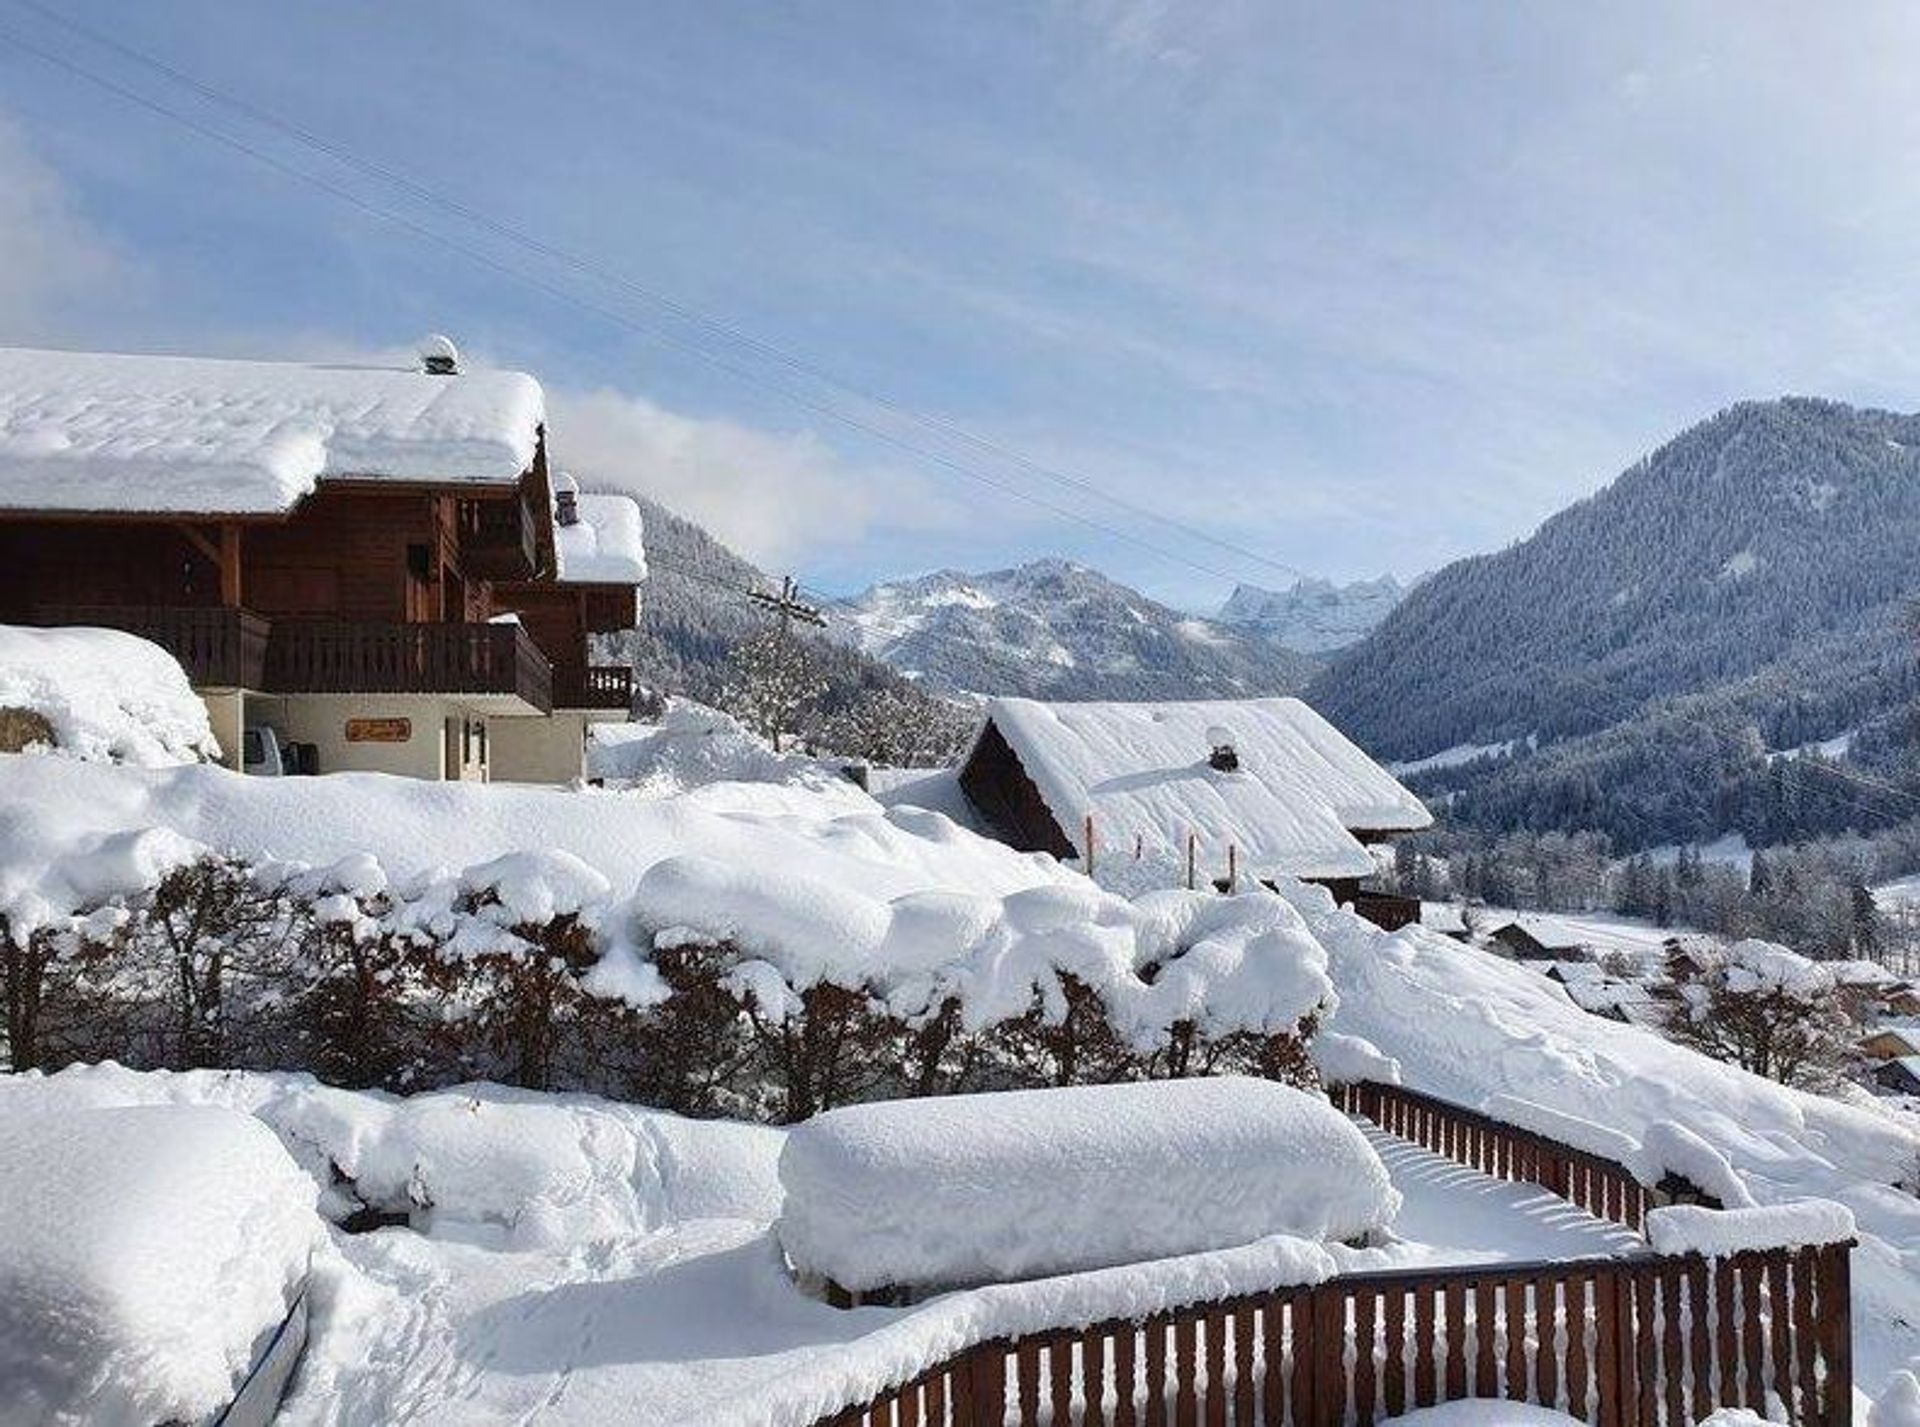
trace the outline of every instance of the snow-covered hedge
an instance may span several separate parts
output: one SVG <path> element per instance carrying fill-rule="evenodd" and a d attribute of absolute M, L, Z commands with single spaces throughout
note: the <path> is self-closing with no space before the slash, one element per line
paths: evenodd
<path fill-rule="evenodd" d="M 1064 1273 L 1243 1245 L 1278 1233 L 1318 1241 L 1345 1241 L 1388 1226 L 1400 1206 L 1386 1169 L 1358 1127 L 1317 1096 L 1262 1080 L 1226 1076 L 1218 1079 L 1006 1092 L 852 1106 L 820 1115 L 790 1131 L 779 1165 L 785 1200 L 777 1231 L 794 1268 L 860 1291 L 890 1286 L 952 1286 Z"/>
<path fill-rule="evenodd" d="M 39 629 L 0 625 L 0 712 L 20 725 L 18 736 L 10 736 L 5 751 L 37 751 L 83 760 L 151 766 L 190 763 L 218 758 L 221 752 L 210 730 L 207 712 L 176 660 L 158 645 L 118 630 L 77 627 Z"/>
<path fill-rule="evenodd" d="M 293 1163 L 269 1129 L 247 1115 L 209 1107 L 170 1106 L 8 1114 L 0 1123 L 0 1422 L 66 1421 L 138 1427 L 161 1421 L 199 1421 L 226 1403 L 252 1362 L 261 1337 L 282 1319 L 321 1239 L 314 1182 Z"/>
<path fill-rule="evenodd" d="M 429 787 L 397 779 L 253 780 L 206 768 L 181 804 L 163 803 L 131 771 L 73 769 L 89 778 L 23 779 L 37 798 L 0 784 L 0 816 L 21 815 L 0 857 L 0 936 L 17 953 L 0 961 L 12 1002 L 32 1009 L 9 1048 L 17 1068 L 107 1057 L 140 1066 L 310 1068 L 341 1084 L 411 1090 L 477 1078 L 622 1095 L 686 1112 L 793 1121 L 834 1105 L 889 1095 L 1242 1072 L 1313 1085 L 1308 1043 L 1334 1004 L 1322 950 L 1282 899 L 1166 891 L 1130 903 L 915 810 L 831 812 L 796 795 L 767 807 L 749 785 L 720 785 L 672 798 Z M 441 846 L 457 849 L 479 819 L 538 814 L 500 832 L 528 850 L 498 851 L 458 871 L 431 865 L 400 873 L 391 824 L 413 818 L 424 802 L 438 814 Z M 185 829 L 242 844 L 356 849 L 328 863 L 216 852 L 183 836 Z M 61 796 L 106 773 L 90 799 Z M 138 834 L 121 828 L 142 815 L 157 824 Z"/>

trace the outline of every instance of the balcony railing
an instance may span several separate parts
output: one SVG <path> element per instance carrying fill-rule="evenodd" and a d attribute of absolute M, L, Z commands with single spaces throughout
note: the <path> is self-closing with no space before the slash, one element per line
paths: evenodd
<path fill-rule="evenodd" d="M 515 695 L 544 712 L 553 708 L 553 681 L 550 663 L 526 630 L 518 624 L 413 624 L 282 619 L 273 624 L 265 671 L 266 691 L 285 693 L 422 693 Z"/>
<path fill-rule="evenodd" d="M 456 514 L 460 537 L 462 565 L 470 576 L 492 580 L 520 580 L 532 578 L 539 569 L 534 520 L 524 500 L 517 498 L 488 500 L 468 499 L 459 501 Z"/>
<path fill-rule="evenodd" d="M 194 686 L 262 689 L 271 626 L 269 620 L 248 610 L 213 606 L 122 606 L 50 605 L 37 607 L 31 616 L 36 624 L 94 626 L 123 630 L 159 645 L 174 654 Z"/>
<path fill-rule="evenodd" d="M 554 707 L 569 709 L 587 709 L 630 710 L 632 703 L 632 670 L 625 666 L 563 666 L 555 666 L 553 675 Z"/>

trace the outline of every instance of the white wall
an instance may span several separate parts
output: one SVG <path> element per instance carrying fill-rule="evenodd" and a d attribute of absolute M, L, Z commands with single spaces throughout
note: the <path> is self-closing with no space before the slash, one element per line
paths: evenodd
<path fill-rule="evenodd" d="M 569 782 L 583 774 L 586 718 L 582 712 L 561 710 L 543 718 L 495 717 L 488 720 L 491 780 L 499 781 L 561 784 Z"/>
<path fill-rule="evenodd" d="M 316 744 L 321 772 L 372 771 L 436 780 L 462 773 L 457 766 L 450 770 L 446 757 L 446 719 L 463 717 L 461 707 L 442 697 L 411 695 L 291 695 L 260 702 L 255 720 L 272 723 L 286 740 Z M 354 719 L 408 719 L 410 736 L 402 743 L 348 742 L 345 724 Z M 470 776 L 485 776 L 483 769 Z"/>

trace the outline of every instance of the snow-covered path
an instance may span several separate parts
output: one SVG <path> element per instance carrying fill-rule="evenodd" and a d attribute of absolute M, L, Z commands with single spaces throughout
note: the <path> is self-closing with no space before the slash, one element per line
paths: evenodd
<path fill-rule="evenodd" d="M 348 1269 L 334 1276 L 336 1298 L 325 1304 L 314 1354 L 282 1419 L 291 1424 L 403 1423 L 690 1424 L 722 1420 L 721 1405 L 775 1389 L 801 1365 L 913 1316 L 917 1310 L 834 1310 L 797 1294 L 784 1275 L 764 1222 L 698 1217 L 626 1240 L 606 1240 L 560 1252 L 516 1253 L 394 1229 L 338 1241 Z M 1392 1248 L 1338 1252 L 1356 1269 L 1566 1258 L 1629 1250 L 1641 1241 L 1538 1190 L 1497 1181 L 1371 1127 L 1367 1130 L 1405 1197 Z"/>

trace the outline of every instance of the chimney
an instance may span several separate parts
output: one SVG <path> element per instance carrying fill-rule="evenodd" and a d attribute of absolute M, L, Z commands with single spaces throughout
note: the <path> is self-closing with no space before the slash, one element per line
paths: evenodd
<path fill-rule="evenodd" d="M 577 501 L 578 485 L 574 478 L 564 472 L 554 478 L 554 518 L 557 525 L 570 527 L 578 524 L 579 518 Z"/>
<path fill-rule="evenodd" d="M 440 334 L 431 334 L 422 344 L 420 355 L 422 369 L 426 374 L 440 376 L 457 375 L 459 370 L 458 350 L 450 339 Z"/>
<path fill-rule="evenodd" d="M 1209 765 L 1214 771 L 1227 772 L 1237 772 L 1240 765 L 1231 732 L 1222 725 L 1212 725 L 1205 731 L 1210 750 Z"/>

